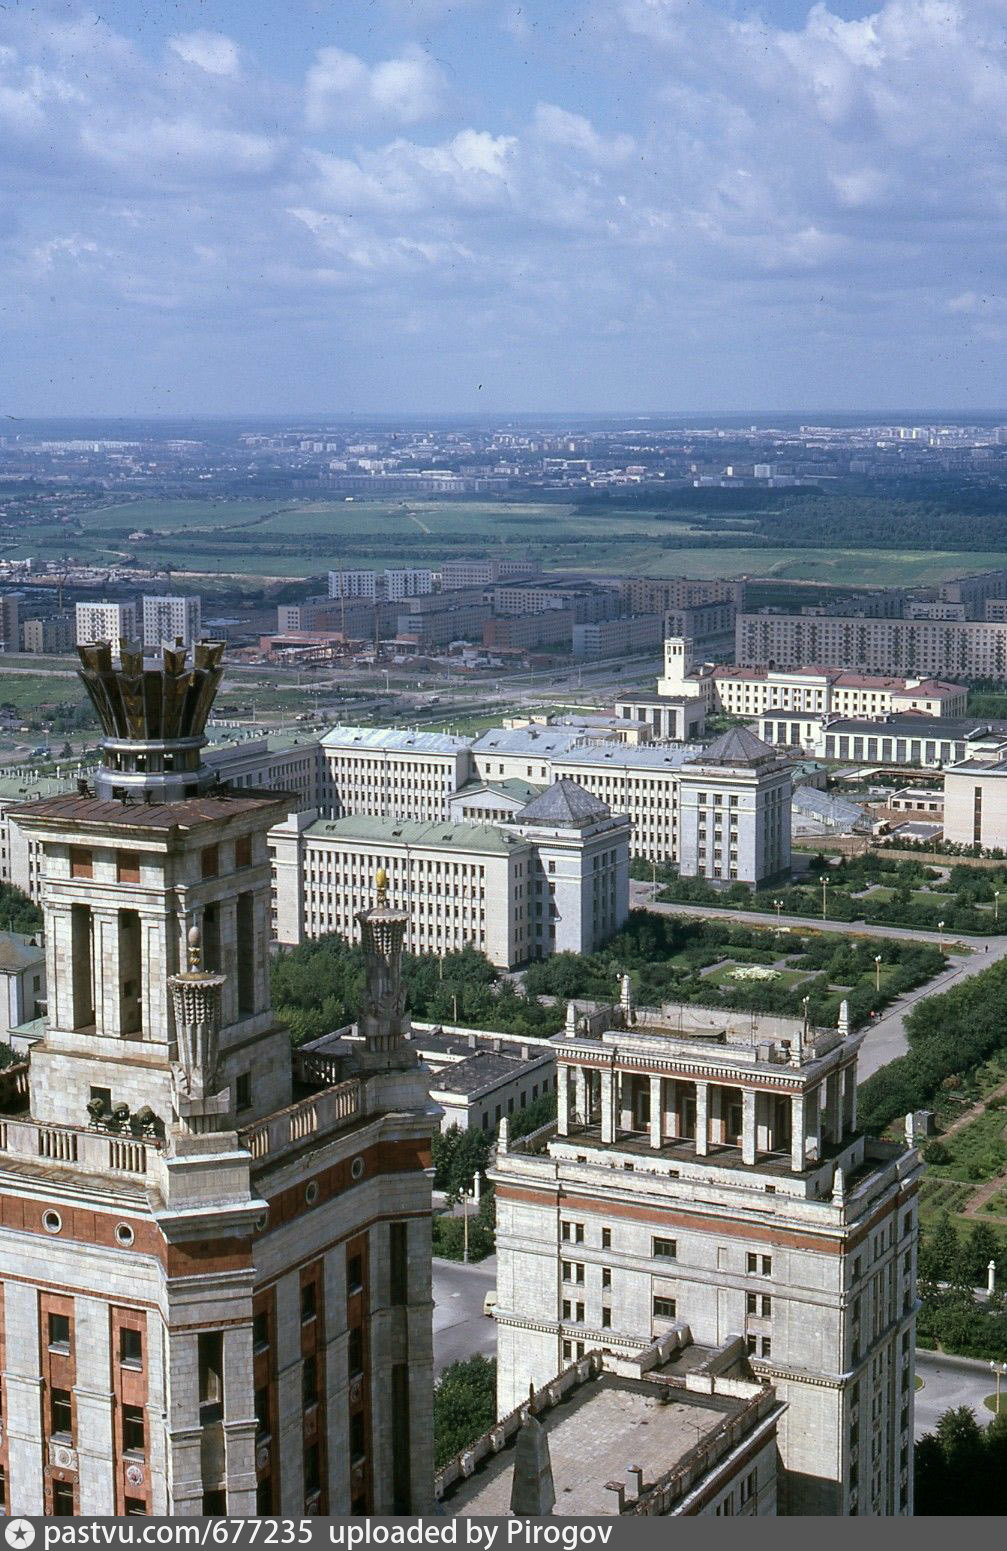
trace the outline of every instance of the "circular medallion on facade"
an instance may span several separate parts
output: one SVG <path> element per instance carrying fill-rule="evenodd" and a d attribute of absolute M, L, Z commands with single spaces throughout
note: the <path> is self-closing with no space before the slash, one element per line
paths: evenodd
<path fill-rule="evenodd" d="M 58 1234 L 62 1228 L 62 1220 L 58 1212 L 54 1210 L 48 1210 L 43 1213 L 42 1222 L 46 1231 L 52 1234 Z"/>
<path fill-rule="evenodd" d="M 358 1181 L 363 1177 L 365 1170 L 365 1162 L 363 1156 L 359 1156 L 353 1159 L 350 1170 L 353 1180 Z"/>
<path fill-rule="evenodd" d="M 305 1188 L 304 1198 L 307 1205 L 312 1206 L 317 1202 L 319 1195 L 319 1187 L 317 1181 L 311 1180 Z"/>
<path fill-rule="evenodd" d="M 120 1223 L 116 1226 L 115 1233 L 115 1237 L 118 1244 L 123 1247 L 130 1247 L 134 1241 L 134 1232 L 130 1225 L 126 1223 Z"/>
<path fill-rule="evenodd" d="M 126 1480 L 131 1486 L 138 1487 L 143 1485 L 144 1479 L 144 1471 L 141 1465 L 135 1463 L 129 1465 L 126 1470 Z"/>

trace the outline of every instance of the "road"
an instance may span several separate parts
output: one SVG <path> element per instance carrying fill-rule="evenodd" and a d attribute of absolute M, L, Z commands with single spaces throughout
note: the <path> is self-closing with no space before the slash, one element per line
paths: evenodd
<path fill-rule="evenodd" d="M 485 1293 L 496 1287 L 496 1257 L 492 1256 L 474 1265 L 465 1265 L 441 1259 L 433 1260 L 433 1283 L 434 1311 L 433 1315 L 434 1369 L 436 1377 L 450 1363 L 479 1353 L 491 1357 L 496 1355 L 496 1322 L 482 1312 Z"/>
<path fill-rule="evenodd" d="M 904 1018 L 915 1003 L 930 995 L 945 991 L 962 980 L 983 971 L 1007 955 L 1007 935 L 984 938 L 969 936 L 965 951 L 950 951 L 948 968 L 932 980 L 895 1000 L 884 1014 L 870 1025 L 860 1054 L 858 1069 L 861 1082 L 908 1049 Z M 773 913 L 743 911 L 702 905 L 660 903 L 653 900 L 653 884 L 632 882 L 630 906 L 661 914 L 729 920 L 740 925 L 784 926 L 796 930 L 812 930 L 926 942 L 939 945 L 958 941 L 934 932 L 885 926 L 861 922 L 851 923 L 784 915 L 779 918 Z"/>
<path fill-rule="evenodd" d="M 970 1405 L 980 1424 L 987 1425 L 993 1414 L 983 1403 L 986 1396 L 994 1392 L 995 1381 L 987 1363 L 958 1357 L 951 1357 L 917 1349 L 916 1357 L 917 1376 L 925 1382 L 915 1395 L 915 1435 L 918 1440 L 924 1433 L 933 1431 L 941 1414 L 951 1408 Z M 1003 1383 L 1002 1406 L 1007 1412 L 1007 1383 Z"/>

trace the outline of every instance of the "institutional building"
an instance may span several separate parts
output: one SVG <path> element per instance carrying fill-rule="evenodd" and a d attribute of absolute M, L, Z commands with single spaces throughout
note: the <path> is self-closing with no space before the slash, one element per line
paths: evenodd
<path fill-rule="evenodd" d="M 138 635 L 137 624 L 137 612 L 135 603 L 100 602 L 77 602 L 75 609 L 76 631 L 76 644 L 80 646 L 108 640 L 116 650 L 120 640 L 135 641 Z"/>
<path fill-rule="evenodd" d="M 201 600 L 199 596 L 146 596 L 142 597 L 142 633 L 145 648 L 157 652 L 163 644 L 189 647 L 201 637 Z"/>
<path fill-rule="evenodd" d="M 1007 744 L 997 752 L 985 756 L 978 754 L 951 765 L 944 772 L 943 824 L 945 840 L 967 846 L 977 846 L 985 850 L 1007 850 Z"/>
<path fill-rule="evenodd" d="M 790 823 L 793 786 L 791 766 L 745 727 L 733 728 L 682 764 L 679 774 L 679 865 L 683 876 L 699 876 L 721 884 L 745 880 L 742 867 L 760 884 L 789 876 L 791 860 Z"/>
<path fill-rule="evenodd" d="M 629 823 L 571 781 L 561 781 L 527 803 L 504 822 L 428 821 L 363 817 L 320 820 L 312 813 L 293 814 L 270 831 L 274 876 L 274 936 L 285 945 L 334 932 L 356 941 L 359 907 L 377 867 L 386 870 L 390 893 L 408 917 L 407 947 L 415 953 L 445 954 L 471 945 L 504 970 L 560 951 L 591 952 L 615 932 L 628 916 Z"/>
<path fill-rule="evenodd" d="M 103 763 L 90 790 L 25 804 L 16 819 L 41 848 L 49 1019 L 27 1062 L 5 1072 L 0 1168 L 4 1426 L 0 1456 L 8 1512 L 19 1515 L 408 1513 L 429 1511 L 431 1494 L 430 1108 L 425 1079 L 405 1041 L 400 959 L 405 920 L 381 896 L 359 924 L 368 971 L 359 1052 L 350 1068 L 292 1058 L 287 1031 L 274 1020 L 269 1002 L 269 827 L 288 811 L 284 793 L 221 790 L 201 756 L 204 722 L 221 675 L 222 644 L 204 643 L 151 661 L 124 647 L 121 670 L 106 644 L 83 649 L 83 678 L 104 726 Z"/>
<path fill-rule="evenodd" d="M 684 1006 L 636 1010 L 626 992 L 620 1020 L 595 1038 L 578 1031 L 556 1040 L 558 1117 L 554 1134 L 500 1146 L 491 1177 L 496 1187 L 498 1275 L 498 1415 L 503 1417 L 580 1355 L 595 1348 L 632 1356 L 677 1329 L 709 1347 L 742 1338 L 752 1375 L 773 1385 L 787 1409 L 780 1420 L 781 1512 L 802 1515 L 903 1515 L 912 1513 L 916 1249 L 921 1158 L 913 1146 L 867 1138 L 857 1126 L 857 1058 L 863 1035 L 849 1034 L 844 1014 L 837 1030 L 808 1028 L 802 1021 Z"/>
<path fill-rule="evenodd" d="M 323 778 L 320 811 L 331 818 L 350 816 L 438 821 L 447 817 L 449 798 L 471 776 L 471 739 L 447 734 L 398 729 L 336 726 L 322 737 Z"/>

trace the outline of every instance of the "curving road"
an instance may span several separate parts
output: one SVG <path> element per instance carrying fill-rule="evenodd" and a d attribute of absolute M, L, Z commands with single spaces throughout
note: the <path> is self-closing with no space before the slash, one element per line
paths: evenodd
<path fill-rule="evenodd" d="M 654 900 L 654 886 L 649 883 L 630 882 L 630 903 L 632 908 L 643 908 L 653 913 L 712 919 L 725 919 L 741 925 L 785 926 L 798 930 L 811 930 L 927 942 L 953 944 L 947 969 L 930 981 L 894 1001 L 886 1012 L 870 1026 L 860 1054 L 859 1073 L 861 1081 L 908 1049 L 904 1018 L 915 1003 L 984 970 L 1007 955 L 1007 936 L 969 937 L 967 941 L 929 931 L 783 915 L 779 918 L 772 912 L 754 912 L 700 905 L 662 903 Z"/>

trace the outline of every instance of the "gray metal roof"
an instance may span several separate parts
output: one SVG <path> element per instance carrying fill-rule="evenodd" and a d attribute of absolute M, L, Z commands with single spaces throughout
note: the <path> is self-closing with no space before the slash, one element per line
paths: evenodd
<path fill-rule="evenodd" d="M 527 754 L 541 756 L 554 756 L 572 749 L 583 741 L 584 732 L 575 729 L 541 725 L 532 725 L 519 728 L 494 728 L 483 733 L 471 746 L 474 754 Z"/>
<path fill-rule="evenodd" d="M 609 767 L 645 770 L 676 768 L 697 757 L 701 752 L 699 746 L 682 744 L 658 746 L 654 745 L 634 746 L 619 744 L 592 744 L 559 756 L 564 765 L 577 764 L 599 768 Z"/>
<path fill-rule="evenodd" d="M 546 823 L 564 826 L 578 826 L 609 817 L 611 812 L 609 806 L 570 778 L 561 778 L 533 799 L 515 815 L 515 823 Z"/>
<path fill-rule="evenodd" d="M 322 747 L 341 748 L 356 748 L 402 752 L 455 754 L 474 746 L 471 738 L 452 734 L 393 728 L 379 728 L 337 725 L 321 738 Z"/>
<path fill-rule="evenodd" d="M 45 958 L 44 948 L 36 944 L 32 945 L 31 941 L 20 934 L 12 932 L 0 932 L 0 972 L 18 972 L 43 962 Z"/>
<path fill-rule="evenodd" d="M 777 752 L 743 725 L 729 729 L 699 753 L 692 762 L 702 765 L 713 765 L 729 767 L 743 767 L 754 766 L 775 761 L 778 757 Z"/>

